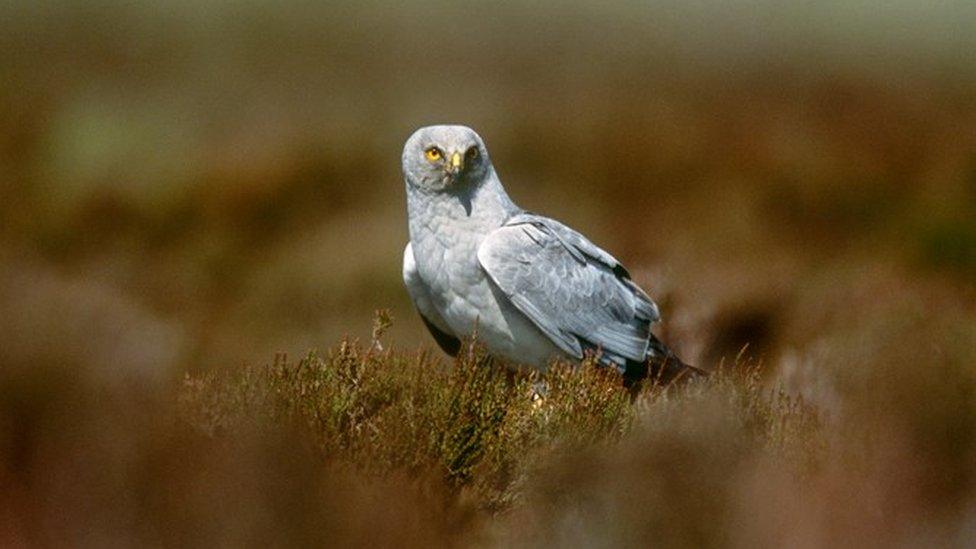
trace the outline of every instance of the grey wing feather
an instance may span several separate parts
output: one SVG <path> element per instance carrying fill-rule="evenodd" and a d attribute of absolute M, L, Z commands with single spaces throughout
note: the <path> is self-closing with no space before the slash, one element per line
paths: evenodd
<path fill-rule="evenodd" d="M 620 365 L 628 360 L 641 361 L 646 357 L 651 336 L 650 324 L 659 319 L 658 309 L 648 296 L 630 280 L 626 271 L 617 260 L 575 231 L 551 219 L 530 214 L 522 214 L 512 218 L 502 227 L 491 233 L 480 246 L 477 257 L 491 279 L 520 311 L 524 314 L 562 350 L 572 356 L 580 358 L 585 348 L 599 347 Z"/>
<path fill-rule="evenodd" d="M 638 286 L 631 280 L 629 272 L 617 259 L 593 243 L 583 235 L 556 220 L 529 213 L 523 213 L 510 219 L 505 225 L 522 224 L 530 224 L 546 227 L 580 263 L 585 263 L 589 260 L 597 262 L 612 270 L 621 280 L 638 298 L 636 305 L 640 316 L 654 322 L 660 321 L 659 309 L 650 297 Z"/>

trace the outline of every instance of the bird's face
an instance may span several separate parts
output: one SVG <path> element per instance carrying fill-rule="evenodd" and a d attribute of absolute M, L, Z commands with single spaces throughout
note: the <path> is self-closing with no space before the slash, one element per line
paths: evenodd
<path fill-rule="evenodd" d="M 410 184 L 429 191 L 440 192 L 450 192 L 464 188 L 483 179 L 490 165 L 483 141 L 473 130 L 464 126 L 450 126 L 443 125 L 425 127 L 418 130 L 407 140 L 402 157 L 404 176 Z"/>

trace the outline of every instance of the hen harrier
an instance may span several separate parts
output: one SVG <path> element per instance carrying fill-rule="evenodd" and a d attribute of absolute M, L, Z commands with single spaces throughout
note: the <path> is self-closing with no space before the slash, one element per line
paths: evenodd
<path fill-rule="evenodd" d="M 472 129 L 461 126 L 434 126 L 418 129 L 407 141 L 401 158 L 407 193 L 410 241 L 405 248 L 403 271 L 405 284 L 427 327 L 443 350 L 454 356 L 460 348 L 460 338 L 477 330 L 478 337 L 491 355 L 544 370 L 553 358 L 580 360 L 588 350 L 596 353 L 602 363 L 618 368 L 630 384 L 652 373 L 668 380 L 685 372 L 701 372 L 681 362 L 649 329 L 660 317 L 657 305 L 630 278 L 626 269 L 613 257 L 574 230 L 557 221 L 524 211 L 511 201 L 498 178 L 482 139 Z"/>

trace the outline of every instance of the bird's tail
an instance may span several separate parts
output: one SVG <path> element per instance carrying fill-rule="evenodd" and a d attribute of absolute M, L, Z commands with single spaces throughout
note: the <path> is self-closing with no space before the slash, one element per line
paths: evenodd
<path fill-rule="evenodd" d="M 651 333 L 649 346 L 646 360 L 640 363 L 636 362 L 628 363 L 624 376 L 624 384 L 629 387 L 638 386 L 643 381 L 667 385 L 678 381 L 704 377 L 710 375 L 707 371 L 683 362 L 677 355 Z"/>

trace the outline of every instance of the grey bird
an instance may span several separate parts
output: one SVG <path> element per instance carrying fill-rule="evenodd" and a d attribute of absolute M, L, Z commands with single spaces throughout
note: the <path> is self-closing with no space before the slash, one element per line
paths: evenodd
<path fill-rule="evenodd" d="M 578 361 L 591 351 L 603 364 L 620 369 L 628 386 L 649 375 L 665 380 L 700 371 L 683 363 L 651 333 L 651 325 L 660 320 L 658 308 L 648 295 L 632 281 L 626 269 L 615 258 L 572 229 L 555 220 L 522 210 L 510 199 L 500 181 L 481 137 L 469 127 L 450 125 L 423 127 L 409 137 L 403 150 L 402 165 L 406 188 L 410 240 L 404 252 L 403 275 L 406 288 L 429 331 L 446 354 L 457 355 L 463 338 L 475 332 L 491 356 L 510 362 L 543 370 L 555 359 Z"/>

